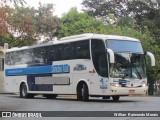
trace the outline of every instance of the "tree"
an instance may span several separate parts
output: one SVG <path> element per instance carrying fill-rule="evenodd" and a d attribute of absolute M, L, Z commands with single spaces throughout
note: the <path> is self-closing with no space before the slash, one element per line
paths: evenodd
<path fill-rule="evenodd" d="M 9 3 L 14 3 L 15 6 L 22 5 L 24 5 L 26 3 L 25 0 L 8 0 L 10 1 L 4 0 L 0 0 L 1 7 L 2 6 L 7 5 Z"/>
<path fill-rule="evenodd" d="M 7 42 L 8 44 L 9 42 L 10 46 L 21 46 L 26 44 L 24 43 L 29 44 L 30 44 L 34 42 L 35 41 L 25 41 L 21 39 L 17 38 L 14 37 L 11 33 L 12 30 L 13 32 L 13 26 L 11 26 L 12 22 L 11 15 L 12 14 L 14 9 L 11 8 L 6 4 L 10 3 L 14 3 L 15 6 L 23 5 L 26 2 L 23 0 L 9 0 L 11 1 L 4 0 L 0 0 L 0 29 L 1 27 L 0 32 L 0 45 L 3 46 L 3 44 Z"/>
<path fill-rule="evenodd" d="M 84 11 L 85 11 L 90 15 L 97 18 L 101 18 L 106 22 L 110 24 L 114 22 L 111 22 L 109 15 L 112 14 L 114 15 L 116 19 L 115 19 L 114 23 L 115 22 L 123 16 L 125 16 L 129 14 L 125 12 L 127 12 L 126 9 L 128 9 L 124 7 L 128 2 L 128 0 L 84 0 L 82 4 L 84 7 Z"/>
<path fill-rule="evenodd" d="M 34 17 L 35 13 L 36 13 L 34 8 L 24 7 L 16 7 L 13 11 L 11 18 L 12 20 L 11 27 L 13 28 L 11 32 L 17 36 L 23 38 L 21 39 L 28 37 L 29 39 L 33 38 L 35 37 L 33 37 L 35 33 L 34 26 L 35 23 L 33 22 L 35 22 Z"/>
<path fill-rule="evenodd" d="M 131 17 L 135 20 L 135 28 L 139 30 L 141 32 L 145 32 L 147 28 L 148 29 L 153 37 L 155 37 L 156 41 L 159 42 L 160 42 L 160 34 L 159 36 L 160 28 L 160 0 L 119 0 L 84 0 L 82 4 L 83 4 L 85 8 L 84 11 L 86 11 L 88 14 L 93 16 L 97 18 L 97 17 L 102 19 L 110 24 L 117 23 L 124 17 L 128 16 L 128 18 Z M 114 20 L 109 17 L 110 14 L 112 14 L 116 17 L 115 18 Z"/>
<path fill-rule="evenodd" d="M 39 7 L 36 11 L 35 16 L 34 20 L 35 18 L 35 22 L 36 20 L 34 27 L 35 25 L 36 37 L 40 36 L 44 36 L 46 39 L 47 40 L 52 40 L 54 38 L 57 31 L 57 29 L 61 23 L 60 22 L 59 18 L 55 16 L 53 16 L 53 10 L 54 12 L 53 5 L 54 4 L 41 5 L 43 4 L 39 3 L 40 6 Z"/>
<path fill-rule="evenodd" d="M 44 39 L 45 40 L 52 39 L 55 35 L 56 30 L 60 23 L 58 18 L 53 16 L 52 14 L 53 12 L 53 6 L 52 4 L 42 5 L 40 2 L 39 6 L 40 5 L 38 9 L 26 7 L 16 7 L 15 10 L 12 15 L 12 26 L 14 26 L 15 30 L 22 38 L 26 38 L 31 39 L 40 40 L 42 36 Z"/>
<path fill-rule="evenodd" d="M 11 21 L 10 20 L 11 9 L 7 6 L 3 6 L 5 7 L 0 7 L 0 29 L 1 27 L 0 32 L 0 36 L 7 36 L 9 32 L 8 29 L 8 27 Z"/>
<path fill-rule="evenodd" d="M 4 46 L 4 43 L 8 43 L 9 45 L 9 47 L 16 47 L 14 46 L 18 47 L 27 46 L 31 45 L 35 43 L 35 40 L 29 39 L 30 40 L 26 39 L 21 39 L 18 37 L 14 37 L 14 36 L 10 34 L 10 35 L 6 37 L 2 36 L 0 36 L 0 46 Z"/>
<path fill-rule="evenodd" d="M 0 0 L 0 29 L 1 27 L 0 32 L 0 36 L 5 36 L 9 35 L 9 27 L 11 20 L 10 16 L 12 12 L 12 11 L 8 5 L 6 4 L 9 3 L 14 2 L 14 3 L 17 7 L 20 3 L 22 5 L 26 2 L 23 0 L 10 0 L 9 2 L 6 0 Z"/>
<path fill-rule="evenodd" d="M 61 18 L 62 25 L 60 26 L 57 35 L 58 33 L 58 37 L 62 37 L 72 35 L 86 33 L 90 32 L 95 33 L 100 33 L 100 31 L 106 27 L 102 21 L 100 20 L 98 20 L 90 16 L 86 13 L 79 13 L 76 8 L 72 8 L 70 11 Z"/>
<path fill-rule="evenodd" d="M 25 45 L 25 44 L 22 43 L 26 43 L 26 45 L 29 45 L 34 43 L 38 41 L 38 40 L 42 40 L 47 41 L 52 40 L 55 36 L 55 34 L 60 23 L 59 18 L 58 18 L 55 16 L 53 16 L 53 5 L 51 4 L 43 4 L 43 6 L 40 2 L 39 5 L 38 9 L 28 7 L 20 6 L 16 6 L 15 8 L 11 8 L 7 6 L 0 7 L 0 22 L 1 20 L 0 25 L 1 29 L 0 30 L 0 42 L 1 44 L 5 42 L 11 43 L 10 42 L 9 40 L 13 41 L 10 38 L 14 39 L 17 43 L 18 44 L 12 44 L 9 46 L 14 45 L 18 45 L 18 47 Z M 8 12 L 2 12 L 4 8 L 8 10 Z"/>

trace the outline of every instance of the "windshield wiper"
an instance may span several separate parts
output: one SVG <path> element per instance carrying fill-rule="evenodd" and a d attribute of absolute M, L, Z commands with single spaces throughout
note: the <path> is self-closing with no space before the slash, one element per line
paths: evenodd
<path fill-rule="evenodd" d="M 142 79 L 142 77 L 140 73 L 137 69 L 135 65 L 134 67 L 133 63 L 131 68 L 134 68 L 136 71 L 139 78 L 140 79 Z M 124 79 L 128 76 L 130 75 L 127 73 L 126 72 L 122 78 L 123 79 Z M 131 77 L 132 75 L 133 71 L 131 71 Z"/>
<path fill-rule="evenodd" d="M 137 69 L 135 65 L 135 67 L 133 66 L 135 69 L 140 79 L 142 79 L 142 77 L 140 73 Z"/>
<path fill-rule="evenodd" d="M 120 65 L 122 66 L 120 67 L 124 68 L 128 68 L 129 63 L 127 62 L 124 63 Z M 128 73 L 124 73 L 124 76 L 123 74 L 122 79 L 124 79 L 128 76 L 130 75 Z"/>

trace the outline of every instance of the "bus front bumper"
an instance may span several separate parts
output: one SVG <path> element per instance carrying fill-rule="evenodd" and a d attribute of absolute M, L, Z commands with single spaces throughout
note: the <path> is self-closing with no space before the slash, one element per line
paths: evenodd
<path fill-rule="evenodd" d="M 109 94 L 112 95 L 143 95 L 147 94 L 148 90 L 148 86 L 142 87 L 113 87 L 113 85 L 110 89 Z"/>

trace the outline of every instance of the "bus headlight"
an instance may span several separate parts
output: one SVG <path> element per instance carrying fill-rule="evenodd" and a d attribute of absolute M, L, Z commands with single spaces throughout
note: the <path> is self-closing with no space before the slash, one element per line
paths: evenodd
<path fill-rule="evenodd" d="M 110 83 L 111 86 L 117 87 L 121 87 L 121 85 L 117 83 Z"/>
<path fill-rule="evenodd" d="M 146 84 L 142 84 L 142 87 L 146 87 L 148 85 Z"/>

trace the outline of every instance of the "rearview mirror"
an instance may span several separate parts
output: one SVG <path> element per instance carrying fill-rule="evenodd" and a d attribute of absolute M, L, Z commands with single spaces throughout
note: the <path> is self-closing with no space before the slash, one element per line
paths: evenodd
<path fill-rule="evenodd" d="M 115 63 L 115 58 L 114 53 L 111 49 L 107 48 L 107 52 L 109 53 L 110 57 L 109 56 L 110 60 L 110 63 Z"/>
<path fill-rule="evenodd" d="M 150 57 L 151 61 L 151 66 L 155 66 L 155 59 L 154 55 L 150 52 L 146 52 L 146 56 L 147 55 Z"/>

